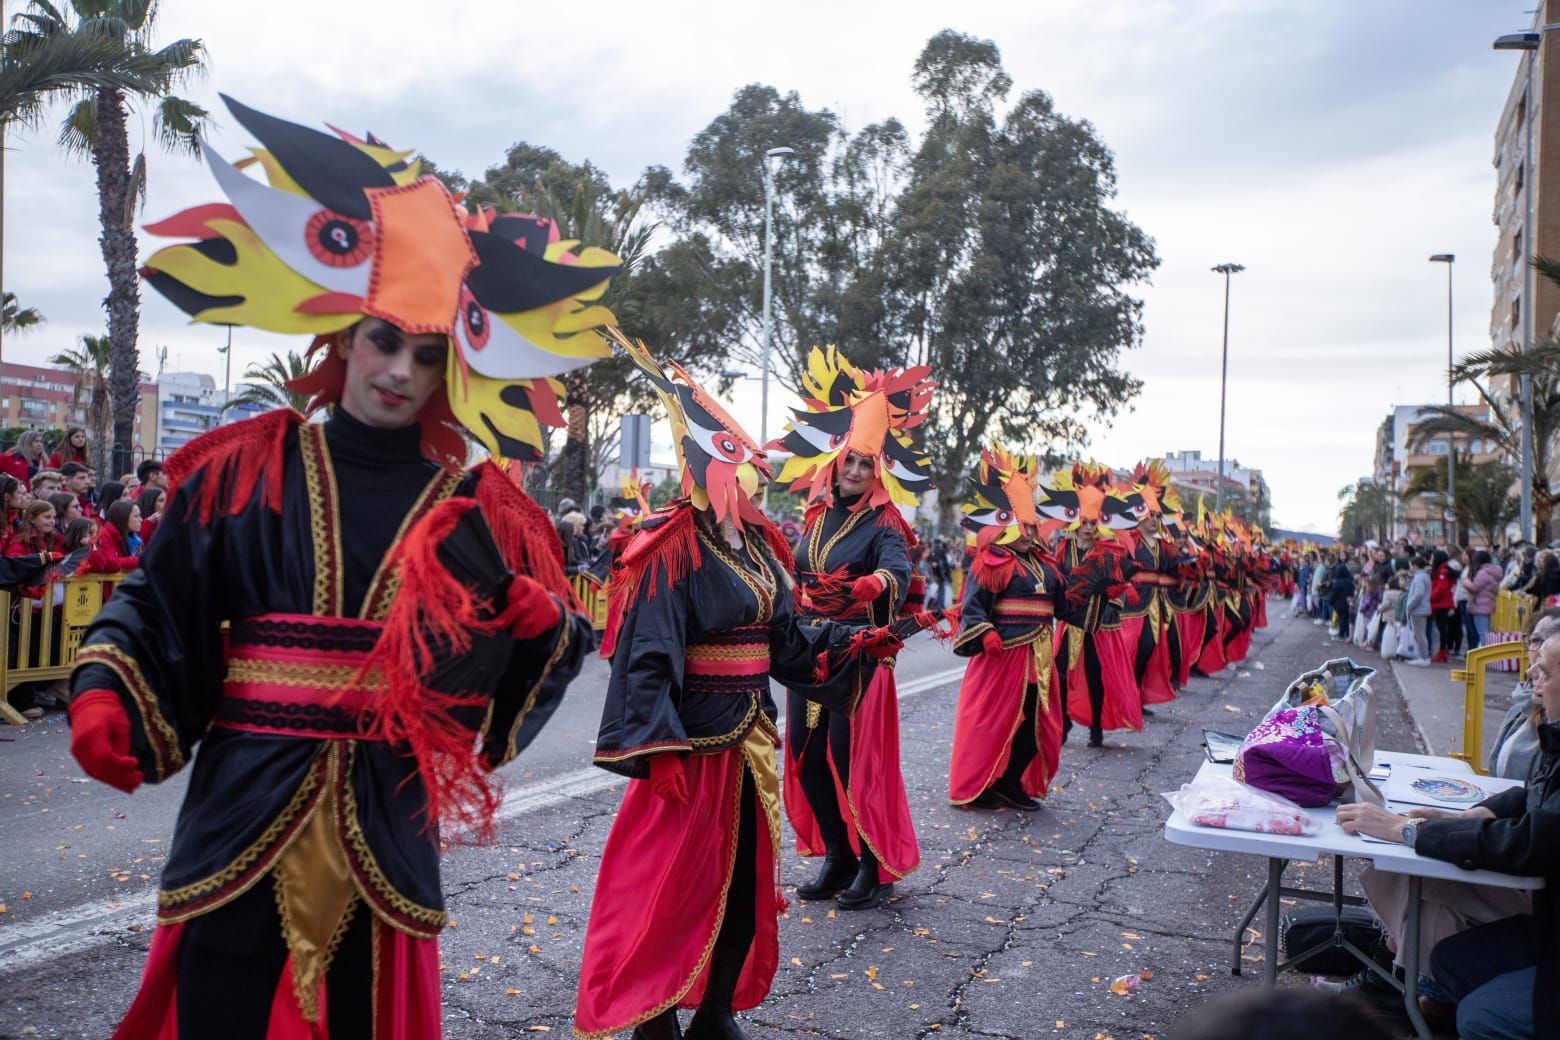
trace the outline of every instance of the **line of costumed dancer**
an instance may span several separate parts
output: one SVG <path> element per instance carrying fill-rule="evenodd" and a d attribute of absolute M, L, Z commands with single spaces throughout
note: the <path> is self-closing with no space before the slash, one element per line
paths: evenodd
<path fill-rule="evenodd" d="M 948 798 L 953 805 L 1037 811 L 1058 768 L 1061 746 L 1074 723 L 1088 727 L 1090 747 L 1102 747 L 1105 730 L 1141 729 L 1147 706 L 1172 700 L 1194 670 L 1206 675 L 1245 658 L 1252 630 L 1266 625 L 1264 597 L 1282 572 L 1255 530 L 1231 515 L 1199 518 L 1195 533 L 1186 526 L 1167 471 L 1158 460 L 1138 464 L 1128 481 L 1117 481 L 1108 467 L 1083 461 L 1039 481 L 1037 461 L 993 444 L 981 454 L 962 522 L 974 540 L 954 652 L 969 658 L 956 709 Z"/>

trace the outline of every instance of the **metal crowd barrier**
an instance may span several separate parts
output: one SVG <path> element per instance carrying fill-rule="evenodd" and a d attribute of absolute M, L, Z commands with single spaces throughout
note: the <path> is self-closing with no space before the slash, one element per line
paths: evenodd
<path fill-rule="evenodd" d="M 23 684 L 69 678 L 83 633 L 101 607 L 105 598 L 127 573 L 84 575 L 45 585 L 40 600 L 0 590 L 0 615 L 6 619 L 6 644 L 0 656 L 0 722 L 24 726 L 27 720 L 9 703 L 12 692 Z"/>
<path fill-rule="evenodd" d="M 1534 597 L 1508 590 L 1500 590 L 1497 595 L 1496 606 L 1491 618 L 1491 629 L 1496 632 L 1514 632 L 1525 631 L 1527 621 L 1535 607 Z"/>
<path fill-rule="evenodd" d="M 1488 776 L 1488 770 L 1483 762 L 1483 725 L 1486 679 L 1488 666 L 1501 661 L 1514 660 L 1518 662 L 1519 680 L 1526 680 L 1527 665 L 1524 643 L 1515 640 L 1469 649 L 1462 668 L 1451 670 L 1449 677 L 1453 683 L 1462 683 L 1464 687 L 1462 747 L 1460 751 L 1450 752 L 1449 756 L 1466 762 L 1479 774 Z"/>
<path fill-rule="evenodd" d="M 591 618 L 594 629 L 599 632 L 604 630 L 606 624 L 607 602 L 606 585 L 589 572 L 571 576 L 571 583 L 586 612 Z"/>

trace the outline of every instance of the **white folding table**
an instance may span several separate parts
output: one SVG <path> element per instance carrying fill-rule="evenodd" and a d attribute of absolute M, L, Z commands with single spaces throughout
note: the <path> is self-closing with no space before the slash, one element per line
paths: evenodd
<path fill-rule="evenodd" d="M 1439 878 L 1512 889 L 1536 889 L 1544 886 L 1544 879 L 1512 876 L 1484 870 L 1470 871 L 1448 862 L 1420 856 L 1407 846 L 1376 841 L 1347 833 L 1336 822 L 1336 806 L 1303 810 L 1317 828 L 1316 835 L 1291 836 L 1197 826 L 1176 810 L 1167 821 L 1164 834 L 1173 843 L 1189 847 L 1262 856 L 1268 860 L 1268 880 L 1235 931 L 1232 973 L 1239 976 L 1244 933 L 1265 902 L 1267 955 L 1264 964 L 1264 984 L 1273 987 L 1278 973 L 1331 946 L 1340 946 L 1404 995 L 1405 1010 L 1422 1040 L 1433 1037 L 1418 1008 L 1415 978 L 1403 984 L 1345 938 L 1340 924 L 1331 940 L 1278 963 L 1277 950 L 1281 898 L 1330 902 L 1339 921 L 1343 905 L 1364 905 L 1364 899 L 1343 893 L 1343 871 L 1346 858 L 1369 860 L 1377 870 L 1406 875 L 1409 879 L 1409 909 L 1402 958 L 1410 976 L 1419 962 L 1422 879 Z M 1332 893 L 1283 886 L 1283 871 L 1290 861 L 1316 861 L 1326 854 L 1334 857 Z M 1458 760 L 1405 753 L 1377 751 L 1376 764 L 1390 764 L 1394 770 L 1421 769 L 1446 774 L 1472 775 L 1468 765 Z M 1204 762 L 1195 779 L 1232 775 L 1231 765 Z M 1400 810 L 1409 807 L 1389 804 L 1388 809 Z"/>

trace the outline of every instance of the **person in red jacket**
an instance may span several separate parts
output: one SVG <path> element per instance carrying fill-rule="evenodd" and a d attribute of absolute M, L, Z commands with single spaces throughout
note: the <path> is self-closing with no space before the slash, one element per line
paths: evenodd
<path fill-rule="evenodd" d="M 109 571 L 131 570 L 138 566 L 139 560 L 129 549 L 131 536 L 135 535 L 141 527 L 141 520 L 138 508 L 135 504 L 122 500 L 110 507 L 108 515 L 98 532 L 96 556 L 100 554 L 102 563 L 106 564 Z"/>
<path fill-rule="evenodd" d="M 14 476 L 24 484 L 29 483 L 33 475 L 43 468 L 45 459 L 41 434 L 35 430 L 28 430 L 19 435 L 12 449 L 0 455 L 0 471 Z"/>
<path fill-rule="evenodd" d="M 56 528 L 56 514 L 53 505 L 46 501 L 41 500 L 32 502 L 22 510 L 22 526 L 7 546 L 6 556 L 22 557 L 59 552 L 59 537 Z"/>
<path fill-rule="evenodd" d="M 1454 599 L 1455 578 L 1449 567 L 1449 556 L 1445 550 L 1437 549 L 1432 557 L 1430 606 L 1437 629 L 1439 645 L 1431 661 L 1442 663 L 1447 662 L 1449 650 L 1455 646 L 1460 624 Z"/>
<path fill-rule="evenodd" d="M 26 482 L 4 473 L 0 478 L 0 555 L 4 555 L 10 543 L 20 530 L 22 523 L 22 512 L 29 500 Z"/>
<path fill-rule="evenodd" d="M 57 450 L 53 452 L 48 461 L 48 468 L 60 471 L 65 464 L 73 462 L 91 468 L 86 431 L 80 427 L 70 427 Z"/>
<path fill-rule="evenodd" d="M 167 498 L 167 492 L 162 487 L 145 487 L 135 500 L 142 519 L 139 534 L 144 551 L 161 519 Z"/>

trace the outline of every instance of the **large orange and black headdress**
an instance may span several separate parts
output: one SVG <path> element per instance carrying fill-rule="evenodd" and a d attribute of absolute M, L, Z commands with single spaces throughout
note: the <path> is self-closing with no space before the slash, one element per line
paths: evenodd
<path fill-rule="evenodd" d="M 1110 467 L 1091 460 L 1055 471 L 1047 481 L 1041 484 L 1038 511 L 1048 519 L 1047 528 L 1053 530 L 1059 526 L 1075 531 L 1083 521 L 1097 521 L 1102 538 L 1115 538 L 1114 532 L 1134 528 L 1138 522 L 1126 497 L 1115 483 Z"/>
<path fill-rule="evenodd" d="M 851 452 L 873 459 L 875 474 L 870 488 L 851 508 L 862 509 L 886 504 L 913 505 L 930 482 L 930 463 L 913 445 L 910 431 L 925 420 L 933 387 L 927 366 L 871 372 L 854 367 L 835 347 L 812 349 L 803 381 L 805 409 L 796 409 L 784 435 L 767 447 L 789 453 L 777 479 L 814 501 L 831 501 L 839 469 Z"/>
<path fill-rule="evenodd" d="M 680 468 L 682 490 L 695 508 L 710 510 L 717 521 L 730 517 L 739 527 L 749 523 L 768 523 L 752 497 L 773 473 L 761 449 L 720 404 L 676 362 L 658 363 L 641 341 L 631 341 L 615 328 L 608 331 L 614 341 L 653 383 L 667 411 Z"/>
<path fill-rule="evenodd" d="M 344 369 L 329 340 L 367 315 L 382 319 L 409 333 L 440 333 L 450 338 L 445 395 L 420 416 L 427 445 L 446 462 L 465 454 L 457 432 L 443 427 L 458 423 L 496 455 L 525 460 L 541 457 L 541 422 L 562 426 L 553 377 L 611 353 L 596 329 L 614 322 L 610 312 L 596 303 L 622 264 L 610 252 L 561 240 L 553 223 L 533 217 L 465 211 L 434 176 L 419 176 L 418 164 L 375 138 L 317 131 L 255 111 L 223 96 L 230 111 L 260 142 L 251 157 L 232 165 L 206 148 L 204 153 L 228 201 L 197 206 L 146 228 L 152 233 L 189 240 L 154 252 L 141 272 L 148 282 L 195 321 L 317 336 L 310 353 L 324 353 L 313 374 L 296 385 L 324 405 L 338 398 Z M 265 182 L 241 171 L 258 164 Z"/>
<path fill-rule="evenodd" d="M 1036 483 L 1038 476 L 1038 461 L 1033 455 L 1013 455 L 998 442 L 983 450 L 975 472 L 970 481 L 973 497 L 961 505 L 963 527 L 975 534 L 978 551 L 993 545 L 1007 545 L 1019 539 L 1027 525 L 1037 534 L 1039 522 L 1035 505 Z"/>
<path fill-rule="evenodd" d="M 1180 519 L 1181 505 L 1178 495 L 1173 487 L 1169 470 L 1161 459 L 1150 459 L 1137 464 L 1130 478 L 1124 496 L 1135 519 L 1139 522 L 1151 516 L 1159 519 L 1168 525 L 1178 523 Z"/>

